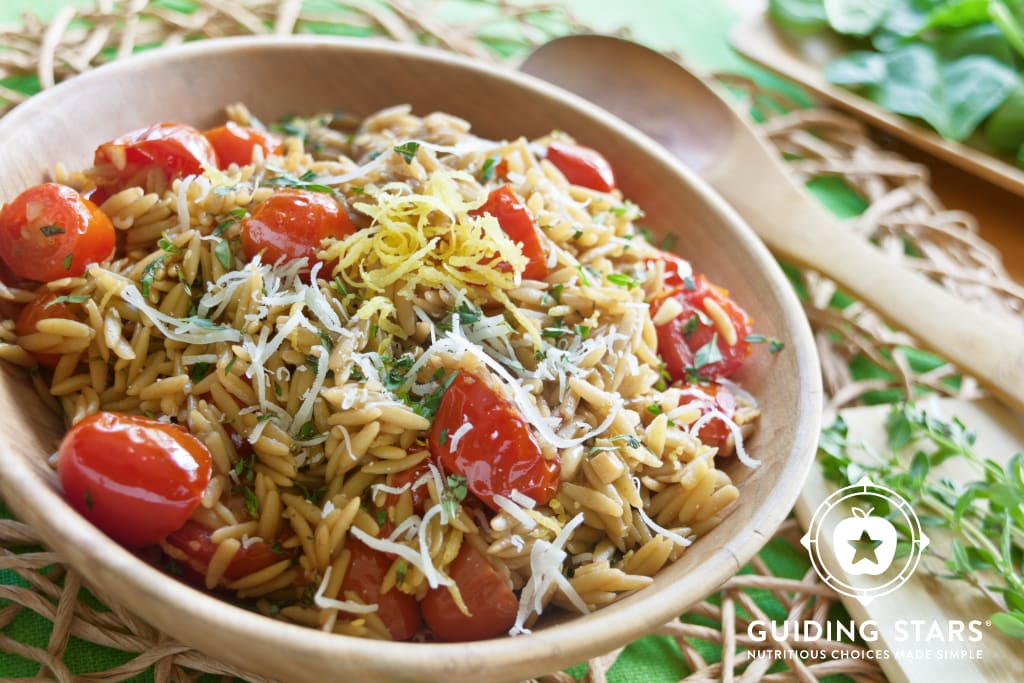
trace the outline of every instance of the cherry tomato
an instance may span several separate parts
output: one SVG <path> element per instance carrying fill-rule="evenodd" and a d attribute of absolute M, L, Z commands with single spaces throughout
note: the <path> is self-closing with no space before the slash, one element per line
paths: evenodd
<path fill-rule="evenodd" d="M 751 344 L 747 339 L 752 321 L 745 311 L 729 298 L 726 291 L 710 283 L 704 275 L 696 275 L 689 283 L 665 296 L 658 296 L 651 302 L 654 313 L 670 297 L 681 303 L 683 310 L 675 319 L 656 327 L 659 352 L 672 381 L 691 382 L 695 373 L 706 380 L 730 376 L 742 366 L 751 352 Z M 726 314 L 736 334 L 736 342 L 730 345 L 718 332 L 718 328 L 708 313 L 708 300 L 713 301 Z M 705 353 L 705 358 L 699 358 L 698 353 L 713 341 L 717 353 Z"/>
<path fill-rule="evenodd" d="M 523 272 L 523 277 L 529 279 L 544 279 L 548 273 L 545 254 L 542 244 L 539 229 L 531 213 L 523 201 L 507 184 L 490 192 L 486 202 L 480 207 L 470 212 L 471 216 L 492 215 L 497 219 L 502 230 L 512 241 L 521 245 L 523 254 L 529 260 Z"/>
<path fill-rule="evenodd" d="M 15 323 L 15 331 L 18 336 L 25 336 L 37 332 L 37 325 L 40 320 L 53 318 L 73 320 L 79 320 L 64 303 L 55 301 L 56 295 L 52 293 L 47 293 L 29 302 L 21 311 Z M 33 352 L 33 355 L 40 364 L 52 368 L 56 366 L 60 359 L 60 354 Z"/>
<path fill-rule="evenodd" d="M 94 164 L 104 179 L 100 185 L 118 190 L 133 186 L 140 186 L 152 190 L 165 189 L 152 185 L 150 171 L 158 171 L 164 186 L 177 178 L 201 174 L 205 167 L 219 167 L 215 149 L 199 130 L 184 124 L 161 122 L 145 128 L 132 131 L 99 146 L 94 152 Z"/>
<path fill-rule="evenodd" d="M 463 614 L 457 606 L 449 590 L 442 586 L 428 591 L 421 603 L 423 617 L 434 636 L 440 640 L 454 642 L 481 640 L 505 634 L 514 624 L 518 609 L 518 601 L 509 585 L 490 564 L 484 555 L 469 543 L 464 542 L 448 570 L 449 575 L 455 581 L 470 615 Z"/>
<path fill-rule="evenodd" d="M 279 152 L 282 147 L 282 142 L 278 137 L 266 131 L 255 128 L 242 126 L 230 121 L 223 126 L 204 131 L 203 134 L 213 147 L 219 160 L 219 167 L 226 170 L 232 163 L 242 166 L 252 163 L 254 148 L 261 147 L 265 155 Z"/>
<path fill-rule="evenodd" d="M 395 587 L 382 594 L 380 589 L 383 578 L 390 568 L 393 560 L 386 555 L 352 539 L 347 546 L 351 553 L 351 559 L 341 586 L 342 595 L 347 591 L 354 591 L 365 603 L 378 605 L 377 615 L 381 618 L 390 633 L 393 640 L 399 641 L 408 640 L 420 631 L 422 624 L 419 605 L 415 597 L 402 592 Z"/>
<path fill-rule="evenodd" d="M 165 542 L 184 553 L 186 557 L 185 564 L 200 576 L 205 576 L 210 561 L 218 547 L 211 539 L 210 530 L 196 521 L 188 520 L 182 527 L 169 533 L 166 537 Z M 292 554 L 284 551 L 274 552 L 272 545 L 263 540 L 258 540 L 240 548 L 224 572 L 224 578 L 229 581 L 238 579 L 261 570 L 278 562 Z"/>
<path fill-rule="evenodd" d="M 466 476 L 468 489 L 493 510 L 499 509 L 492 497 L 497 494 L 507 496 L 515 489 L 540 504 L 548 502 L 555 494 L 559 482 L 560 460 L 545 457 L 527 422 L 512 403 L 498 395 L 483 379 L 463 371 L 458 374 L 443 396 L 434 421 L 430 437 L 430 449 L 433 457 L 441 462 L 447 471 Z M 468 431 L 458 432 L 467 424 L 471 426 Z"/>
<path fill-rule="evenodd" d="M 717 410 L 730 419 L 734 417 L 737 407 L 736 399 L 732 391 L 723 385 L 713 384 L 693 385 L 685 387 L 679 405 L 695 404 L 700 408 L 702 416 L 713 410 Z M 698 435 L 700 439 L 704 444 L 717 447 L 721 450 L 727 443 L 731 430 L 721 418 L 713 418 L 699 430 Z"/>
<path fill-rule="evenodd" d="M 59 447 L 58 472 L 68 502 L 85 517 L 117 541 L 130 546 L 150 545 L 183 526 L 198 504 L 211 476 L 211 455 L 203 443 L 183 428 L 141 416 L 102 411 L 86 417 L 68 431 Z"/>
<path fill-rule="evenodd" d="M 547 157 L 562 173 L 570 183 L 603 192 L 609 192 L 615 189 L 616 182 L 613 170 L 608 161 L 597 151 L 588 147 L 559 141 L 554 141 L 548 146 Z"/>
<path fill-rule="evenodd" d="M 0 210 L 0 257 L 15 275 L 31 280 L 44 282 L 81 275 L 89 264 L 99 262 L 111 255 L 115 242 L 115 231 L 110 221 L 95 204 L 85 199 L 74 189 L 54 183 L 46 183 L 29 188 Z"/>
<path fill-rule="evenodd" d="M 645 259 L 645 264 L 649 271 L 653 271 L 656 262 L 662 262 L 662 283 L 664 288 L 662 295 L 670 295 L 685 287 L 687 279 L 693 279 L 693 270 L 691 264 L 685 259 L 667 251 L 659 250 L 656 256 Z"/>
<path fill-rule="evenodd" d="M 335 199 L 327 194 L 297 189 L 288 189 L 276 192 L 256 208 L 253 214 L 242 221 L 241 234 L 243 249 L 247 259 L 251 259 L 262 252 L 264 263 L 273 263 L 282 258 L 286 260 L 305 258 L 311 267 L 315 261 L 323 240 L 330 237 L 339 239 L 354 233 L 355 229 L 348 215 Z"/>

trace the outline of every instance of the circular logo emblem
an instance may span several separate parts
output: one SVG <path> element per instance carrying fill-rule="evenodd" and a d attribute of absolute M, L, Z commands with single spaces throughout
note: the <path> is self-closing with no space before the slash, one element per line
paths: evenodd
<path fill-rule="evenodd" d="M 897 589 L 907 581 L 916 569 L 929 540 L 923 531 L 916 513 L 905 499 L 897 493 L 864 477 L 855 484 L 837 490 L 817 507 L 801 543 L 808 551 L 812 565 L 822 581 L 838 592 L 866 604 Z M 894 521 L 910 533 L 910 550 L 904 557 L 896 558 L 898 535 Z M 887 507 L 890 519 L 876 513 Z"/>

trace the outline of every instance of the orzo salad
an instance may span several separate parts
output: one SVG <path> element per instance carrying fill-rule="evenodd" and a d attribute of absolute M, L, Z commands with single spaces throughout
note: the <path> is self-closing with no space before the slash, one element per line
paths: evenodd
<path fill-rule="evenodd" d="M 607 159 L 560 132 L 535 140 L 495 141 L 476 137 L 467 122 L 441 112 L 419 117 L 402 105 L 359 120 L 339 113 L 290 118 L 266 128 L 241 105 L 232 105 L 225 125 L 204 132 L 182 123 L 160 122 L 98 145 L 91 168 L 75 172 L 58 164 L 53 179 L 8 200 L 0 213 L 0 245 L 7 316 L 0 330 L 0 358 L 26 367 L 36 390 L 69 428 L 52 460 L 69 503 L 108 535 L 177 577 L 279 619 L 338 633 L 398 640 L 468 640 L 526 633 L 548 608 L 584 614 L 650 584 L 654 575 L 721 520 L 739 493 L 719 464 L 725 457 L 758 466 L 743 444 L 759 415 L 754 398 L 732 380 L 760 340 L 743 308 L 683 258 L 653 245 L 640 226 L 642 210 L 623 197 Z"/>

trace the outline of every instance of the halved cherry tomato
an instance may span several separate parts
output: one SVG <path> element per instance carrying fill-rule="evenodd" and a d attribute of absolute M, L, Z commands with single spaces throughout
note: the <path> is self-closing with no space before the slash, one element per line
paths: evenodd
<path fill-rule="evenodd" d="M 702 416 L 713 410 L 720 412 L 730 419 L 735 415 L 737 407 L 736 399 L 732 391 L 722 385 L 710 383 L 705 385 L 692 385 L 684 388 L 679 405 L 695 404 L 700 408 Z M 698 436 L 704 444 L 722 449 L 726 446 L 731 430 L 721 418 L 713 418 L 699 429 Z"/>
<path fill-rule="evenodd" d="M 430 437 L 430 449 L 433 457 L 441 462 L 446 470 L 466 477 L 468 489 L 493 510 L 499 509 L 492 497 L 497 494 L 507 496 L 515 489 L 540 504 L 548 502 L 555 494 L 559 482 L 560 460 L 546 458 L 528 424 L 513 403 L 503 398 L 481 378 L 462 370 L 456 377 L 443 396 L 434 421 Z M 463 430 L 463 425 L 470 425 L 468 431 Z"/>
<path fill-rule="evenodd" d="M 464 541 L 459 552 L 448 569 L 449 576 L 455 581 L 470 615 L 463 614 L 457 606 L 448 588 L 442 586 L 428 591 L 421 603 L 423 617 L 434 636 L 440 640 L 454 642 L 482 640 L 505 634 L 514 624 L 518 609 L 518 602 L 511 588 L 477 549 Z"/>
<path fill-rule="evenodd" d="M 52 293 L 46 293 L 26 304 L 19 314 L 15 324 L 15 331 L 18 336 L 25 336 L 37 332 L 37 325 L 39 321 L 53 318 L 73 320 L 79 320 L 64 303 L 55 301 L 56 295 Z M 56 366 L 60 359 L 60 354 L 33 352 L 33 355 L 40 364 L 52 368 Z"/>
<path fill-rule="evenodd" d="M 204 131 L 203 134 L 215 150 L 219 161 L 219 167 L 226 170 L 233 162 L 239 166 L 249 165 L 252 161 L 253 152 L 256 147 L 262 148 L 264 155 L 280 152 L 282 145 L 281 139 L 271 133 L 257 128 L 247 127 L 228 121 L 225 125 Z"/>
<path fill-rule="evenodd" d="M 570 183 L 603 192 L 609 192 L 615 189 L 616 182 L 613 170 L 609 162 L 597 151 L 585 146 L 558 141 L 553 141 L 547 148 L 547 157 L 562 173 Z"/>
<path fill-rule="evenodd" d="M 282 258 L 286 260 L 306 258 L 310 268 L 316 261 L 316 253 L 320 250 L 322 241 L 329 237 L 339 239 L 354 233 L 355 229 L 348 215 L 335 199 L 327 194 L 298 189 L 287 189 L 276 192 L 256 208 L 253 214 L 242 221 L 241 234 L 243 249 L 247 259 L 251 259 L 262 252 L 264 263 L 273 263 Z"/>
<path fill-rule="evenodd" d="M 645 264 L 649 272 L 653 270 L 656 262 L 662 262 L 662 282 L 664 289 L 661 295 L 668 296 L 685 287 L 687 279 L 693 279 L 692 265 L 685 259 L 670 252 L 658 250 L 657 256 L 645 258 Z"/>
<path fill-rule="evenodd" d="M 184 428 L 141 416 L 101 411 L 86 417 L 70 429 L 63 438 L 58 454 L 58 472 L 68 502 L 85 517 L 117 541 L 130 546 L 150 545 L 183 526 L 197 505 L 211 477 L 211 454 L 203 443 Z"/>
<path fill-rule="evenodd" d="M 99 184 L 115 191 L 132 186 L 140 186 L 152 191 L 161 191 L 174 179 L 203 173 L 204 167 L 218 168 L 218 160 L 214 148 L 199 130 L 187 125 L 168 122 L 161 122 L 145 128 L 132 131 L 99 146 L 94 152 L 94 165 L 102 178 Z M 150 173 L 156 171 L 159 182 L 154 183 Z"/>
<path fill-rule="evenodd" d="M 75 189 L 54 183 L 45 183 L 29 188 L 0 210 L 0 257 L 14 274 L 27 279 L 44 282 L 81 275 L 89 264 L 101 261 L 111 254 L 115 243 L 114 229 L 108 217 L 93 203 L 85 199 Z"/>
<path fill-rule="evenodd" d="M 373 549 L 354 539 L 350 539 L 347 546 L 351 553 L 351 559 L 341 586 L 342 595 L 347 591 L 354 591 L 365 603 L 378 605 L 377 615 L 381 618 L 390 633 L 393 640 L 400 641 L 407 640 L 417 634 L 421 629 L 422 621 L 418 602 L 414 596 L 401 592 L 396 586 L 382 594 L 380 590 L 383 578 L 390 568 L 393 560 L 383 553 Z"/>
<path fill-rule="evenodd" d="M 694 373 L 705 380 L 730 376 L 742 366 L 751 352 L 751 343 L 745 338 L 749 335 L 752 319 L 728 296 L 726 291 L 710 283 L 704 275 L 696 275 L 689 283 L 665 296 L 657 296 L 651 301 L 654 314 L 668 298 L 676 299 L 684 309 L 675 319 L 656 327 L 659 354 L 665 363 L 666 370 L 673 381 L 689 382 L 694 380 Z M 713 301 L 725 313 L 735 332 L 735 343 L 731 344 L 718 333 L 718 328 L 708 313 L 708 300 Z M 698 352 L 713 341 L 717 354 L 707 354 L 704 359 L 698 358 Z"/>
<path fill-rule="evenodd" d="M 477 209 L 470 211 L 470 216 L 479 216 L 489 214 L 495 217 L 504 233 L 513 241 L 521 245 L 523 254 L 529 260 L 523 272 L 523 277 L 529 279 L 544 279 L 548 273 L 545 254 L 542 244 L 539 229 L 531 213 L 521 198 L 506 184 L 490 192 L 485 203 Z"/>
<path fill-rule="evenodd" d="M 183 562 L 192 570 L 201 576 L 205 576 L 210 561 L 218 547 L 211 539 L 210 530 L 193 520 L 188 520 L 182 527 L 168 534 L 165 539 L 166 543 L 185 555 Z M 262 539 L 242 546 L 235 555 L 223 574 L 226 580 L 235 580 L 259 571 L 284 559 L 293 553 L 275 552 L 270 544 Z"/>

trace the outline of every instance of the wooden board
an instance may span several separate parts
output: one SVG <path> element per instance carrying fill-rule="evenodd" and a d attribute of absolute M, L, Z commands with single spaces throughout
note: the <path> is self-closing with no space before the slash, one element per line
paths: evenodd
<path fill-rule="evenodd" d="M 1024 670 L 1024 652 L 1020 642 L 1006 637 L 990 625 L 980 624 L 982 639 L 977 643 L 920 642 L 902 637 L 896 622 L 902 621 L 904 632 L 912 632 L 915 627 L 907 624 L 907 620 L 924 620 L 926 629 L 936 622 L 945 630 L 949 621 L 986 620 L 993 607 L 973 589 L 959 581 L 935 578 L 922 565 L 902 587 L 865 605 L 852 598 L 843 597 L 843 603 L 858 624 L 870 620 L 877 624 L 878 641 L 867 644 L 871 649 L 916 650 L 915 656 L 878 660 L 886 675 L 894 683 L 933 683 L 937 681 L 1017 681 Z M 945 417 L 958 417 L 977 434 L 976 452 L 1005 464 L 1014 453 L 1024 451 L 1024 420 L 991 399 L 976 402 L 943 400 L 937 403 Z M 849 443 L 867 443 L 883 453 L 885 441 L 884 420 L 888 406 L 848 409 L 841 414 L 849 426 Z M 814 467 L 795 508 L 797 515 L 806 530 L 815 510 L 837 487 L 825 481 L 819 467 Z M 964 463 L 948 462 L 942 466 L 943 475 L 964 482 L 977 477 Z M 943 532 L 929 529 L 927 533 L 935 547 L 945 554 L 949 539 L 943 537 Z M 975 653 L 980 650 L 980 659 L 951 659 L 950 651 Z M 823 534 L 820 540 L 823 553 L 831 552 L 830 534 Z M 855 578 L 840 572 L 837 578 L 847 583 L 857 582 Z"/>

